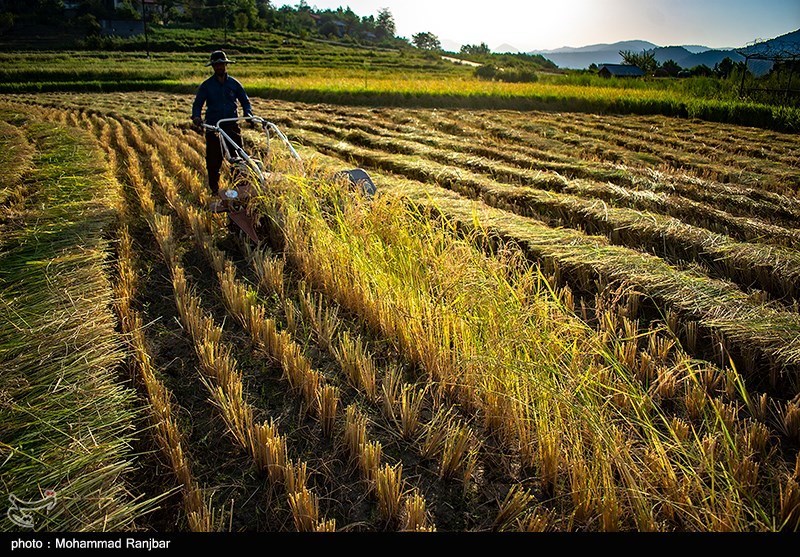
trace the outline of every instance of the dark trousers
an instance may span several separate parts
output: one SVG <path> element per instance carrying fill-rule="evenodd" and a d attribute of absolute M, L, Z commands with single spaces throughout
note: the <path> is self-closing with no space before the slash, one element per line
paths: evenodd
<path fill-rule="evenodd" d="M 220 171 L 223 160 L 223 154 L 220 143 L 220 139 L 215 132 L 206 132 L 205 136 L 206 142 L 206 162 L 209 182 L 209 186 L 213 194 L 217 195 L 219 187 Z M 241 133 L 238 124 L 234 122 L 226 124 L 221 127 L 236 144 L 242 146 Z M 228 145 L 229 150 L 233 151 L 232 147 Z M 232 156 L 235 153 L 231 152 Z"/>

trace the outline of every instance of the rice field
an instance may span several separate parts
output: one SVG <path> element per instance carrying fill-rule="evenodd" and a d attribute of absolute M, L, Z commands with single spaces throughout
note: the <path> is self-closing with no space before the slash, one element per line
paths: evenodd
<path fill-rule="evenodd" d="M 800 242 L 800 147 L 794 134 L 668 117 L 448 109 L 366 108 L 253 99 L 254 109 L 285 131 L 304 159 L 299 164 L 246 129 L 245 139 L 275 170 L 254 204 L 265 240 L 258 247 L 228 232 L 224 217 L 208 213 L 203 138 L 187 125 L 191 96 L 165 93 L 44 94 L 8 96 L 0 112 L 9 165 L 0 200 L 7 231 L 24 234 L 38 218 L 32 177 L 45 173 L 57 181 L 76 174 L 58 170 L 39 133 L 69 138 L 103 178 L 80 215 L 105 215 L 97 239 L 101 262 L 90 270 L 104 281 L 94 307 L 105 327 L 91 327 L 115 346 L 103 362 L 130 410 L 127 434 L 128 443 L 150 448 L 126 456 L 147 474 L 104 475 L 119 495 L 112 529 L 171 531 L 797 531 L 800 527 Z M 34 426 L 22 425 L 1 446 L 11 455 L 0 470 L 4 484 L 31 497 L 37 471 L 26 459 L 53 452 Z M 331 177 L 338 169 L 366 168 L 380 189 L 377 198 L 366 200 Z M 3 375 L 3 425 L 17 419 L 21 396 L 36 397 L 36 388 Z M 35 364 L 20 358 L 13 326 L 3 327 L 3 368 L 12 360 L 22 373 Z M 17 309 L 26 303 L 11 291 L 25 276 L 4 266 L 3 303 Z M 52 516 L 42 525 L 49 530 L 98 528 L 94 517 L 76 525 Z M 101 463 L 105 452 L 80 458 Z M 2 258 L 17 249 L 4 242 Z"/>

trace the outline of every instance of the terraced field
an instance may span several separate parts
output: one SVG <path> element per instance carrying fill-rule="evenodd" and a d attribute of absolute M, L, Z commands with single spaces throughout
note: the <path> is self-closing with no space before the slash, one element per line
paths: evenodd
<path fill-rule="evenodd" d="M 140 435 L 160 451 L 141 457 L 160 480 L 137 486 L 149 499 L 160 496 L 163 483 L 178 487 L 156 512 L 139 517 L 140 527 L 168 530 L 779 530 L 800 528 L 800 235 L 800 148 L 795 135 L 671 118 L 501 111 L 362 109 L 253 99 L 255 111 L 281 126 L 305 159 L 300 166 L 272 150 L 273 180 L 257 202 L 266 240 L 257 248 L 227 234 L 224 220 L 203 210 L 210 198 L 204 183 L 204 140 L 186 124 L 190 96 L 139 94 L 11 96 L 4 109 L 88 138 L 121 193 L 113 270 L 114 306 L 141 410 L 153 426 Z M 336 169 L 366 168 L 379 186 L 380 196 L 368 202 L 331 178 Z M 265 155 L 265 144 L 249 130 L 244 134 Z"/>

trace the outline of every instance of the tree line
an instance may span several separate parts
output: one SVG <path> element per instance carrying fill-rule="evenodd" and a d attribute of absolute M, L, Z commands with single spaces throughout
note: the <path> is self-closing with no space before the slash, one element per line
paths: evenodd
<path fill-rule="evenodd" d="M 398 41 L 407 45 L 409 41 L 396 36 L 394 17 L 388 8 L 381 9 L 376 15 L 360 16 L 348 7 L 333 9 L 315 9 L 304 0 L 300 0 L 296 6 L 284 5 L 278 7 L 269 0 L 163 0 L 145 1 L 144 8 L 141 0 L 126 0 L 115 7 L 111 0 L 1 0 L 0 10 L 3 14 L 5 31 L 16 25 L 63 25 L 67 13 L 74 27 L 100 28 L 96 24 L 99 19 L 142 19 L 143 15 L 150 24 L 174 27 L 223 28 L 239 31 L 267 31 L 293 34 L 303 38 L 316 37 L 396 46 Z"/>
<path fill-rule="evenodd" d="M 747 71 L 745 62 L 734 62 L 729 56 L 716 64 L 713 69 L 704 64 L 685 69 L 672 59 L 666 61 L 662 64 L 656 61 L 654 51 L 643 51 L 639 53 L 623 49 L 619 53 L 623 60 L 623 64 L 638 66 L 646 75 L 652 75 L 658 77 L 672 77 L 695 76 L 728 78 L 735 73 L 740 74 Z M 596 67 L 588 69 L 596 70 L 597 66 L 592 64 Z"/>

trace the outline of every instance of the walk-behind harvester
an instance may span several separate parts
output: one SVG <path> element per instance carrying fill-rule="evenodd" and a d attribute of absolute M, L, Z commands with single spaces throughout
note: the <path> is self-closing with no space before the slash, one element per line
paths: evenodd
<path fill-rule="evenodd" d="M 227 134 L 221 126 L 233 122 L 251 122 L 266 135 L 267 145 L 267 158 L 269 154 L 271 132 L 286 146 L 294 159 L 301 161 L 301 158 L 288 139 L 275 124 L 257 116 L 221 119 L 215 125 L 203 124 L 203 129 L 217 134 L 224 159 L 230 167 L 231 180 L 229 186 L 219 188 L 218 198 L 212 202 L 210 209 L 216 213 L 228 213 L 231 222 L 243 231 L 253 242 L 258 243 L 257 225 L 249 205 L 250 200 L 261 191 L 265 191 L 269 177 L 271 173 L 262 160 L 251 156 Z M 361 169 L 354 169 L 337 172 L 334 178 L 346 177 L 352 187 L 371 197 L 376 193 L 376 187 L 367 172 Z"/>

